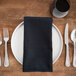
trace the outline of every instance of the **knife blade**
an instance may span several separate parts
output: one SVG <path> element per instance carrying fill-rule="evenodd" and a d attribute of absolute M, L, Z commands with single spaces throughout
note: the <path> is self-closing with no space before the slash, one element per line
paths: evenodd
<path fill-rule="evenodd" d="M 67 22 L 65 29 L 65 44 L 68 45 L 68 24 Z"/>
<path fill-rule="evenodd" d="M 65 27 L 65 39 L 66 51 L 66 55 L 65 66 L 69 67 L 70 65 L 69 53 L 69 49 L 68 40 L 68 22 Z"/>

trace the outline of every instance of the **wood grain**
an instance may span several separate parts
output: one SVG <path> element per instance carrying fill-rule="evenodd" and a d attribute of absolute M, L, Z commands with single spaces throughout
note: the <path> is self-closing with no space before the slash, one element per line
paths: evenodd
<path fill-rule="evenodd" d="M 4 64 L 4 52 L 5 54 L 4 50 L 5 52 L 4 47 L 4 40 L 2 46 L 0 46 L 0 50 L 2 59 L 2 67 L 0 67 L 0 76 L 15 76 L 13 75 L 18 76 L 57 76 L 55 75 L 62 76 L 75 76 L 76 74 L 76 68 L 72 67 L 73 53 L 73 43 L 70 39 L 70 34 L 73 29 L 76 29 L 76 0 L 71 0 L 71 8 L 69 13 L 66 17 L 62 18 L 58 19 L 60 18 L 54 18 L 51 13 L 50 10 L 51 12 L 51 6 L 53 2 L 53 0 L 0 0 L 0 32 L 2 35 L 3 38 L 3 27 L 8 27 L 10 35 L 10 39 L 8 43 L 8 52 L 10 64 L 11 65 L 7 68 L 5 68 L 3 64 Z M 23 21 L 24 16 L 28 16 L 41 17 L 51 17 L 53 18 L 53 22 L 59 29 L 61 33 L 63 38 L 63 43 L 64 41 L 64 33 L 65 25 L 68 21 L 69 25 L 69 42 L 70 50 L 69 48 L 70 52 L 70 58 L 71 66 L 69 68 L 65 67 L 64 62 L 65 64 L 65 45 L 63 46 L 63 50 L 61 55 L 57 62 L 53 65 L 53 73 L 47 72 L 29 72 L 23 73 L 22 70 L 22 65 L 18 63 L 12 53 L 11 48 L 11 37 L 14 30 L 19 23 Z"/>

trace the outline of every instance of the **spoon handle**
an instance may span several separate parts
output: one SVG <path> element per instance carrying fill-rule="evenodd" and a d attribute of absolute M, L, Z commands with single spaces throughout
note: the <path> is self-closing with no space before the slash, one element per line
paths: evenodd
<path fill-rule="evenodd" d="M 76 42 L 74 42 L 74 52 L 73 63 L 73 67 L 76 67 Z"/>

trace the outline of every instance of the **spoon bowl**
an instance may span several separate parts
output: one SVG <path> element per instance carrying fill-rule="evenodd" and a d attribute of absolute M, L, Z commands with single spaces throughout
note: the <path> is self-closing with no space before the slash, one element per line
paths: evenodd
<path fill-rule="evenodd" d="M 71 40 L 74 42 L 76 42 L 76 38 L 75 33 L 76 35 L 76 29 L 74 29 L 71 34 Z"/>

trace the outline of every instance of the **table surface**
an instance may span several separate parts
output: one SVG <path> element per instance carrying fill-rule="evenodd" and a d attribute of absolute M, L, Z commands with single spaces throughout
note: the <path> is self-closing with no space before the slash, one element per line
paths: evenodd
<path fill-rule="evenodd" d="M 0 32 L 2 36 L 2 40 L 3 38 L 3 27 L 8 27 L 10 36 L 10 39 L 8 43 L 8 51 L 10 66 L 7 68 L 4 67 L 4 58 L 5 54 L 4 43 L 4 40 L 3 43 L 0 47 L 0 49 L 2 60 L 2 67 L 0 67 L 0 76 L 5 76 L 6 74 L 6 76 L 10 75 L 8 76 L 12 75 L 11 76 L 15 75 L 17 76 L 19 75 L 22 76 L 20 75 L 25 76 L 23 75 L 32 76 L 52 76 L 52 75 L 54 76 L 58 74 L 58 76 L 75 76 L 76 72 L 76 68 L 72 67 L 73 53 L 73 43 L 70 39 L 70 34 L 73 29 L 76 29 L 76 0 L 71 0 L 71 8 L 69 13 L 66 17 L 62 18 L 58 19 L 60 18 L 54 18 L 51 13 L 51 10 L 52 4 L 54 0 L 0 0 Z M 11 48 L 11 37 L 13 32 L 17 25 L 23 21 L 24 16 L 42 17 L 52 17 L 53 19 L 53 23 L 57 26 L 61 33 L 63 38 L 63 42 L 64 46 L 63 45 L 63 50 L 60 57 L 57 61 L 53 66 L 53 73 L 47 72 L 29 72 L 23 73 L 22 70 L 22 65 L 18 63 L 12 53 Z M 69 46 L 70 56 L 70 60 L 71 66 L 69 68 L 65 67 L 64 62 L 65 64 L 65 49 L 64 38 L 64 34 L 65 24 L 68 23 L 69 23 Z"/>

